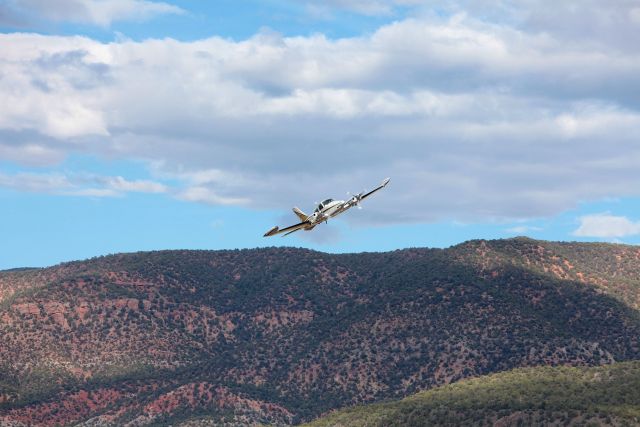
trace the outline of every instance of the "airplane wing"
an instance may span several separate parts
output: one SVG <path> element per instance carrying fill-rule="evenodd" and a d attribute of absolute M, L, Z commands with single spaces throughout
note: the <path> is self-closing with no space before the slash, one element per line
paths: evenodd
<path fill-rule="evenodd" d="M 379 186 L 372 190 L 366 193 L 361 195 L 359 198 L 360 201 L 366 198 L 375 192 L 383 188 L 389 183 L 390 179 L 391 178 L 386 178 Z"/>
<path fill-rule="evenodd" d="M 391 178 L 386 178 L 380 185 L 372 190 L 365 193 L 364 192 L 354 196 L 348 200 L 338 207 L 337 212 L 333 216 L 341 213 L 353 207 L 358 205 L 361 201 L 375 192 L 385 187 L 389 182 Z"/>
<path fill-rule="evenodd" d="M 297 224 L 281 229 L 277 226 L 272 228 L 264 234 L 264 237 L 268 237 L 282 233 L 286 233 L 285 235 L 292 233 L 301 229 L 310 224 L 310 221 L 304 221 Z"/>

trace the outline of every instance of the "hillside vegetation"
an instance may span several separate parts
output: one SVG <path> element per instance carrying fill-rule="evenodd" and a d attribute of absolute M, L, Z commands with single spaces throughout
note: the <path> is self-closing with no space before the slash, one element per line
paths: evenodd
<path fill-rule="evenodd" d="M 114 255 L 47 268 L 0 272 L 0 423 L 54 425 L 86 422 L 95 425 L 136 425 L 173 423 L 201 417 L 238 424 L 257 423 L 290 424 L 312 419 L 330 410 L 357 404 L 398 398 L 465 378 L 521 367 L 547 365 L 593 366 L 640 358 L 640 248 L 622 245 L 550 243 L 521 238 L 495 241 L 472 241 L 447 249 L 410 249 L 391 252 L 333 255 L 303 249 L 283 248 L 225 251 L 164 251 Z"/>
<path fill-rule="evenodd" d="M 308 424 L 307 427 L 328 427 L 349 426 L 354 427 L 433 426 L 456 425 L 475 426 L 513 425 L 640 425 L 640 362 L 635 361 L 591 368 L 579 367 L 549 367 L 521 368 L 506 372 L 461 381 L 419 393 L 399 401 L 367 405 L 342 410 Z"/>

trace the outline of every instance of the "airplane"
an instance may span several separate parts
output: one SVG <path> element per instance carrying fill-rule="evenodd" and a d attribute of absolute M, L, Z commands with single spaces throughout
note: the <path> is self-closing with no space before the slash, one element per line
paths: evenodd
<path fill-rule="evenodd" d="M 368 197 L 377 191 L 385 187 L 389 182 L 391 178 L 386 178 L 379 186 L 372 190 L 367 192 L 362 192 L 353 196 L 348 201 L 327 199 L 320 203 L 311 215 L 307 215 L 297 207 L 293 207 L 293 212 L 297 215 L 301 222 L 281 229 L 277 226 L 275 226 L 265 233 L 263 237 L 269 237 L 277 234 L 284 233 L 283 237 L 296 231 L 301 230 L 309 231 L 322 222 L 326 222 L 330 219 L 344 212 L 354 206 L 359 205 L 361 201 Z"/>

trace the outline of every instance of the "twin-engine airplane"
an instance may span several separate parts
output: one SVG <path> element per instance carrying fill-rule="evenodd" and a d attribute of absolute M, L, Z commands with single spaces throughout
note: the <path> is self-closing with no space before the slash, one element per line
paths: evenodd
<path fill-rule="evenodd" d="M 328 199 L 324 200 L 315 210 L 312 215 L 307 215 L 298 208 L 294 206 L 293 211 L 301 221 L 300 223 L 281 229 L 277 225 L 265 233 L 263 237 L 267 237 L 282 233 L 286 233 L 283 236 L 302 229 L 306 231 L 312 230 L 315 226 L 323 222 L 327 222 L 330 218 L 334 217 L 359 204 L 363 200 L 375 192 L 385 187 L 389 182 L 391 178 L 386 178 L 379 186 L 372 190 L 367 192 L 362 192 L 353 196 L 348 201 Z"/>

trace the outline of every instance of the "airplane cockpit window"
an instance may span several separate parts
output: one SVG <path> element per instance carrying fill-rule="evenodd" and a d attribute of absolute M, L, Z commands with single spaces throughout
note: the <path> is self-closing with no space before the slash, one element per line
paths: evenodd
<path fill-rule="evenodd" d="M 322 210 L 325 206 L 333 201 L 333 199 L 327 199 L 318 205 L 318 206 L 315 211 L 318 212 Z"/>

